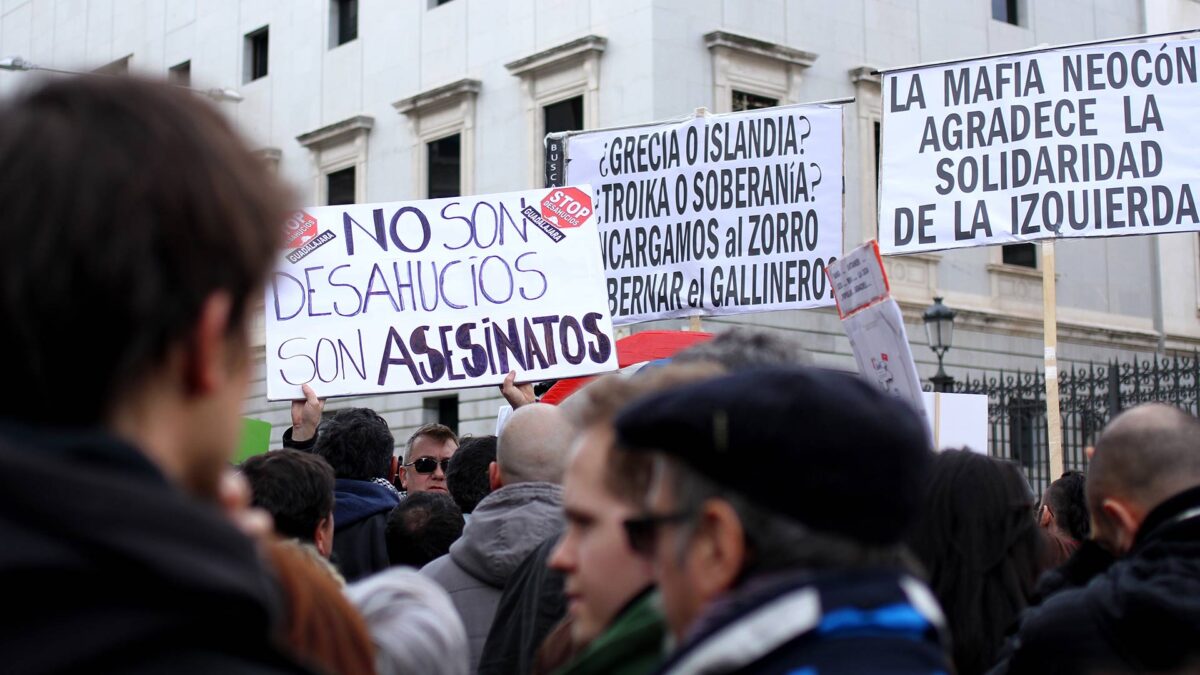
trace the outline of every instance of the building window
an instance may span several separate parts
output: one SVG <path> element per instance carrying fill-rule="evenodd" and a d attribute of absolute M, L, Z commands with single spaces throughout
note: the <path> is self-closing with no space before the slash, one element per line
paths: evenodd
<path fill-rule="evenodd" d="M 583 112 L 584 102 L 582 95 L 547 105 L 543 107 L 544 125 L 545 134 L 582 130 L 584 126 L 584 116 Z"/>
<path fill-rule="evenodd" d="M 326 175 L 327 189 L 327 205 L 335 205 L 355 204 L 356 200 L 355 168 L 352 166 Z"/>
<path fill-rule="evenodd" d="M 1037 253 L 1035 244 L 1031 243 L 1021 243 L 1019 244 L 1011 244 L 1002 246 L 1002 262 L 1007 265 L 1012 265 L 1036 269 L 1037 267 Z"/>
<path fill-rule="evenodd" d="M 186 87 L 190 87 L 191 83 L 191 68 L 190 59 L 171 67 L 168 73 L 168 81 L 173 84 Z"/>
<path fill-rule="evenodd" d="M 129 69 L 130 56 L 126 56 L 94 70 L 96 74 L 112 76 L 121 76 L 128 75 Z"/>
<path fill-rule="evenodd" d="M 457 395 L 423 399 L 424 423 L 437 423 L 445 425 L 458 434 L 459 418 L 459 400 Z"/>
<path fill-rule="evenodd" d="M 735 90 L 732 92 L 731 111 L 736 112 L 751 110 L 755 110 L 777 106 L 780 103 L 778 99 L 746 92 Z"/>
<path fill-rule="evenodd" d="M 244 77 L 244 82 L 249 82 L 265 77 L 268 73 L 268 51 L 269 31 L 267 26 L 245 35 L 245 49 L 244 60 L 245 64 Z"/>
<path fill-rule="evenodd" d="M 1020 25 L 1018 10 L 1018 0 L 992 0 L 992 19 L 1016 26 Z"/>
<path fill-rule="evenodd" d="M 426 143 L 428 157 L 427 165 L 428 175 L 428 198 L 456 197 L 461 195 L 461 134 L 453 135 Z"/>
<path fill-rule="evenodd" d="M 358 0 L 331 0 L 330 13 L 331 19 L 330 49 L 357 39 L 358 35 Z"/>

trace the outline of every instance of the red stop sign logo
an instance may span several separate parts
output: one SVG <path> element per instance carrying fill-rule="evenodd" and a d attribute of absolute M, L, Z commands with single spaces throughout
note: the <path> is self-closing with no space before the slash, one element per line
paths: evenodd
<path fill-rule="evenodd" d="M 593 214 L 591 197 L 578 188 L 568 187 L 564 188 L 553 188 L 549 194 L 541 202 L 541 213 L 545 219 L 560 228 L 572 228 L 582 226 Z"/>
<path fill-rule="evenodd" d="M 311 215 L 303 211 L 294 213 L 286 225 L 286 247 L 293 247 L 303 245 L 317 235 L 318 221 Z"/>

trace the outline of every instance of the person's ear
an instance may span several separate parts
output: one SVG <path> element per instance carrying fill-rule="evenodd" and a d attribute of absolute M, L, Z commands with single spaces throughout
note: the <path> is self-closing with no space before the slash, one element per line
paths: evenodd
<path fill-rule="evenodd" d="M 232 307 L 232 301 L 228 293 L 222 291 L 209 295 L 201 306 L 199 316 L 189 335 L 184 355 L 184 384 L 189 395 L 204 396 L 218 389 L 229 376 L 229 369 L 233 346 L 228 341 Z"/>
<path fill-rule="evenodd" d="M 1139 528 L 1141 520 L 1131 505 L 1112 498 L 1105 498 L 1100 506 L 1108 522 L 1113 526 L 1111 539 L 1108 543 L 1114 548 L 1113 553 L 1119 556 L 1124 554 L 1132 548 L 1133 542 Z"/>
<path fill-rule="evenodd" d="M 488 471 L 490 491 L 494 491 L 503 486 L 498 464 L 495 460 L 489 464 Z"/>
<path fill-rule="evenodd" d="M 331 511 L 327 516 L 319 521 L 314 533 L 314 543 L 316 548 L 322 557 L 329 558 L 332 551 L 332 545 L 334 533 L 334 517 Z"/>
<path fill-rule="evenodd" d="M 1038 524 L 1043 528 L 1049 528 L 1054 520 L 1053 514 L 1048 505 L 1042 505 L 1039 512 Z"/>
<path fill-rule="evenodd" d="M 400 485 L 401 490 L 407 491 L 407 475 L 408 469 L 401 463 L 398 467 L 398 471 L 397 478 Z"/>
<path fill-rule="evenodd" d="M 702 599 L 708 601 L 724 594 L 735 585 L 737 578 L 741 573 L 747 557 L 743 527 L 733 507 L 723 500 L 708 500 L 701 508 L 698 525 L 689 554 L 697 566 L 696 573 L 693 578 L 698 584 L 697 592 Z"/>

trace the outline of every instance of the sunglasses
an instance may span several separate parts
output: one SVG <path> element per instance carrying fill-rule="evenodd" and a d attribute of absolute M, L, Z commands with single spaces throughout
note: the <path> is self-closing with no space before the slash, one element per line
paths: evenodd
<path fill-rule="evenodd" d="M 622 524 L 631 549 L 637 554 L 644 557 L 650 557 L 654 552 L 659 530 L 665 525 L 686 522 L 693 515 L 686 511 L 674 512 L 676 513 L 658 514 L 647 514 L 625 520 Z"/>
<path fill-rule="evenodd" d="M 412 462 L 402 466 L 411 467 L 419 474 L 431 474 L 435 472 L 439 465 L 444 473 L 448 471 L 449 458 L 439 460 L 433 457 L 426 456 L 418 458 Z"/>

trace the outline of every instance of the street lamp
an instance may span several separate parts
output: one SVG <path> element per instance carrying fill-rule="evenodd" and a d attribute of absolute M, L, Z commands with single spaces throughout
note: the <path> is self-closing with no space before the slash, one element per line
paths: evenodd
<path fill-rule="evenodd" d="M 0 70 L 15 71 L 42 71 L 63 74 L 85 76 L 98 74 L 51 68 L 37 65 L 19 56 L 0 58 Z M 237 91 L 228 87 L 220 87 L 203 90 L 176 84 L 172 84 L 172 86 L 186 89 L 205 96 L 217 102 L 231 102 L 236 103 L 240 102 L 245 98 Z"/>
<path fill-rule="evenodd" d="M 955 380 L 944 371 L 943 358 L 946 352 L 951 348 L 953 339 L 953 326 L 957 312 L 942 303 L 943 297 L 934 297 L 934 304 L 928 307 L 923 314 L 923 319 L 929 346 L 938 357 L 938 371 L 931 379 L 935 392 L 950 392 Z"/>

